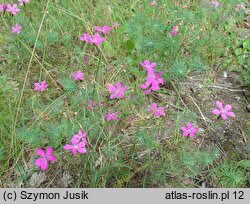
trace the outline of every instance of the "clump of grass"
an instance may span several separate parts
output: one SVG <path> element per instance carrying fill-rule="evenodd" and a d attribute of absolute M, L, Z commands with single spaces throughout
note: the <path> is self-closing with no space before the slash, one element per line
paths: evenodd
<path fill-rule="evenodd" d="M 215 177 L 219 180 L 217 180 L 220 185 L 224 188 L 241 188 L 247 185 L 248 181 L 249 181 L 247 175 L 247 171 L 240 167 L 236 162 L 232 161 L 233 162 L 227 161 L 225 161 L 219 165 L 218 166 L 214 171 Z"/>

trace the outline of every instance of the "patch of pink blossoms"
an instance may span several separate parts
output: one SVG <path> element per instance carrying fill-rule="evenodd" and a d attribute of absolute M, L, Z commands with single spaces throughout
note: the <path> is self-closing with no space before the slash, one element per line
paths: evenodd
<path fill-rule="evenodd" d="M 106 25 L 102 26 L 104 27 L 100 27 L 94 26 L 94 30 L 97 31 L 98 31 L 104 34 L 108 34 L 108 32 L 112 30 L 112 27 L 110 27 Z"/>
<path fill-rule="evenodd" d="M 12 31 L 11 32 L 13 33 L 20 34 L 20 32 L 22 28 L 22 26 L 21 26 L 17 23 L 16 22 L 15 26 L 12 27 Z"/>
<path fill-rule="evenodd" d="M 219 109 L 214 109 L 213 108 L 212 113 L 216 115 L 220 115 L 221 116 L 223 120 L 225 120 L 229 117 L 235 118 L 235 114 L 230 110 L 232 110 L 232 106 L 231 105 L 227 105 L 224 107 L 220 101 L 216 101 L 216 105 L 218 108 Z"/>
<path fill-rule="evenodd" d="M 81 37 L 80 38 L 81 41 L 84 41 L 88 43 L 93 44 L 97 46 L 101 44 L 101 43 L 105 41 L 105 38 L 101 37 L 99 33 L 95 33 L 93 37 L 90 35 L 86 33 L 83 33 Z"/>
<path fill-rule="evenodd" d="M 194 128 L 192 123 L 188 123 L 187 126 L 187 127 L 182 126 L 181 129 L 183 132 L 183 136 L 185 137 L 189 136 L 189 137 L 193 138 L 198 131 L 199 129 L 195 127 Z"/>
<path fill-rule="evenodd" d="M 71 73 L 72 78 L 77 81 L 80 81 L 78 80 L 83 81 L 84 79 L 84 74 L 79 70 L 74 73 Z"/>
<path fill-rule="evenodd" d="M 117 114 L 119 113 L 117 112 L 110 112 L 110 111 L 106 113 L 105 116 L 105 117 L 107 121 L 114 120 L 118 120 Z"/>
<path fill-rule="evenodd" d="M 15 3 L 11 6 L 10 4 L 6 4 L 6 12 L 11 13 L 12 15 L 16 15 L 19 11 L 20 13 L 20 9 L 17 8 L 17 4 Z"/>
<path fill-rule="evenodd" d="M 20 6 L 26 5 L 25 4 L 30 2 L 30 0 L 18 0 Z"/>
<path fill-rule="evenodd" d="M 156 64 L 155 62 L 151 63 L 147 60 L 146 60 L 142 63 L 139 64 L 144 67 L 146 69 L 148 76 L 147 76 L 145 84 L 141 85 L 141 89 L 147 90 L 145 92 L 146 96 L 147 95 L 151 93 L 151 91 L 155 91 L 160 90 L 160 85 L 162 85 L 164 84 L 164 80 L 165 79 L 161 78 L 162 72 L 163 71 L 161 71 L 156 74 L 155 75 L 155 71 L 154 66 L 155 68 Z"/>
<path fill-rule="evenodd" d="M 110 85 L 108 86 L 109 90 L 112 94 L 111 93 L 110 99 L 116 98 L 120 98 L 120 99 L 124 97 L 124 93 L 128 88 L 128 86 L 124 86 L 123 88 L 122 83 L 123 82 L 116 82 L 118 83 L 114 86 L 115 85 Z"/>
<path fill-rule="evenodd" d="M 34 83 L 34 87 L 35 86 L 33 90 L 36 91 L 40 91 L 41 92 L 45 91 L 48 86 L 48 84 L 46 84 L 46 81 L 42 81 L 41 83 L 37 83 L 39 82 Z"/>
<path fill-rule="evenodd" d="M 145 69 L 149 75 L 152 74 L 154 74 L 155 71 L 154 66 L 155 68 L 157 64 L 154 62 L 150 63 L 150 61 L 149 60 L 145 60 L 145 61 L 140 63 L 141 66 L 145 68 Z"/>
<path fill-rule="evenodd" d="M 165 111 L 164 107 L 157 107 L 157 104 L 156 103 L 152 103 L 152 104 L 149 109 L 149 111 L 153 112 L 155 117 L 156 117 L 156 118 L 161 116 L 165 116 Z"/>
<path fill-rule="evenodd" d="M 172 31 L 170 33 L 171 38 L 172 37 L 177 35 L 178 33 L 179 27 L 177 26 L 173 26 Z"/>
<path fill-rule="evenodd" d="M 42 171 L 45 171 L 47 169 L 49 162 L 51 163 L 55 163 L 57 158 L 55 157 L 57 156 L 53 155 L 53 148 L 51 147 L 47 147 L 46 149 L 46 153 L 42 148 L 37 148 L 36 151 L 37 155 L 41 157 L 41 158 L 36 159 L 35 162 L 35 166 L 40 167 Z"/>
<path fill-rule="evenodd" d="M 79 130 L 77 134 L 74 134 L 71 140 L 71 144 L 66 144 L 64 147 L 65 150 L 70 150 L 74 156 L 75 154 L 76 156 L 77 152 L 78 152 L 82 154 L 86 153 L 86 147 L 85 149 L 86 143 L 86 139 L 87 133 L 82 131 L 83 130 Z"/>

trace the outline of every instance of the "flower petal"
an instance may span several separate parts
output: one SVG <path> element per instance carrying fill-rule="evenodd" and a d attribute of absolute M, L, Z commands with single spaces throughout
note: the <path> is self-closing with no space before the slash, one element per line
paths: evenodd
<path fill-rule="evenodd" d="M 151 93 L 151 89 L 150 89 L 144 92 L 146 93 L 144 94 L 149 95 Z"/>
<path fill-rule="evenodd" d="M 72 145 L 66 144 L 64 147 L 65 150 L 71 150 L 72 149 Z"/>
<path fill-rule="evenodd" d="M 72 149 L 71 151 L 73 155 L 76 155 L 77 154 L 77 150 L 76 149 Z"/>
<path fill-rule="evenodd" d="M 57 157 L 53 155 L 49 155 L 51 156 L 47 156 L 47 158 L 51 163 L 55 163 L 57 159 Z"/>
<path fill-rule="evenodd" d="M 212 112 L 213 114 L 217 115 L 221 114 L 221 111 L 217 109 L 213 109 Z"/>
<path fill-rule="evenodd" d="M 157 64 L 154 62 L 153 61 L 150 65 L 151 68 L 155 67 Z"/>
<path fill-rule="evenodd" d="M 124 97 L 124 93 L 123 92 L 119 92 L 118 94 L 118 98 L 120 98 L 120 99 Z"/>
<path fill-rule="evenodd" d="M 46 159 L 44 158 L 40 158 L 35 161 L 35 166 L 40 167 L 42 171 L 45 171 L 47 169 L 48 165 L 48 163 Z"/>
<path fill-rule="evenodd" d="M 122 83 L 121 82 L 117 82 L 116 86 L 117 88 L 121 88 L 122 87 Z"/>
<path fill-rule="evenodd" d="M 81 147 L 83 148 L 78 148 L 78 151 L 81 153 L 86 153 L 86 151 L 85 147 Z"/>
<path fill-rule="evenodd" d="M 216 101 L 216 104 L 219 109 L 223 109 L 223 106 L 221 102 L 220 101 Z"/>
<path fill-rule="evenodd" d="M 118 95 L 115 93 L 113 94 L 111 94 L 110 99 L 112 99 L 116 97 Z"/>
<path fill-rule="evenodd" d="M 192 132 L 195 134 L 198 132 L 199 128 L 193 128 Z"/>
<path fill-rule="evenodd" d="M 228 112 L 226 113 L 229 117 L 233 117 L 234 119 L 235 115 L 233 112 Z"/>
<path fill-rule="evenodd" d="M 53 148 L 51 147 L 47 147 L 46 150 L 46 156 L 54 154 L 53 153 Z"/>
<path fill-rule="evenodd" d="M 223 120 L 226 120 L 227 118 L 227 114 L 225 113 L 221 113 L 221 116 Z"/>
<path fill-rule="evenodd" d="M 183 132 L 183 136 L 186 137 L 188 136 L 188 132 Z"/>
<path fill-rule="evenodd" d="M 193 124 L 192 123 L 188 123 L 187 125 L 187 129 L 192 129 L 193 128 Z"/>
<path fill-rule="evenodd" d="M 111 85 L 108 87 L 110 92 L 115 92 L 116 91 L 116 87 L 112 85 Z"/>
<path fill-rule="evenodd" d="M 195 133 L 191 132 L 189 136 L 189 137 L 193 138 L 195 135 Z"/>
<path fill-rule="evenodd" d="M 183 132 L 186 132 L 187 130 L 187 128 L 183 126 L 180 128 Z"/>
<path fill-rule="evenodd" d="M 80 141 L 81 137 L 77 136 L 79 137 L 73 137 L 71 140 L 72 144 L 76 144 Z"/>
<path fill-rule="evenodd" d="M 41 148 L 37 148 L 36 151 L 37 155 L 44 157 L 45 155 L 45 153 L 43 149 Z"/>
<path fill-rule="evenodd" d="M 230 105 L 226 105 L 224 109 L 227 111 L 230 111 L 232 108 L 232 106 Z"/>

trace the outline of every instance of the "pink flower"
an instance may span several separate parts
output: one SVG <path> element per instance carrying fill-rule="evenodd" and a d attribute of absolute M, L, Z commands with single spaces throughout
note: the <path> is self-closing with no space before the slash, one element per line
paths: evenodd
<path fill-rule="evenodd" d="M 45 91 L 48 86 L 48 84 L 46 84 L 46 81 L 42 81 L 41 83 L 35 82 L 37 83 L 34 83 L 35 88 L 32 90 L 37 91 L 43 92 L 44 91 Z"/>
<path fill-rule="evenodd" d="M 157 107 L 157 104 L 156 103 L 152 103 L 152 104 L 149 109 L 149 111 L 153 112 L 155 117 L 165 116 L 165 111 L 164 107 Z"/>
<path fill-rule="evenodd" d="M 179 27 L 178 26 L 174 26 L 172 29 L 171 33 L 170 31 L 170 36 L 172 37 L 177 35 L 178 33 Z"/>
<path fill-rule="evenodd" d="M 112 26 L 113 28 L 117 28 L 121 25 L 117 22 L 114 22 Z"/>
<path fill-rule="evenodd" d="M 12 27 L 12 31 L 10 32 L 20 34 L 20 32 L 22 28 L 22 26 L 21 26 L 17 23 L 16 22 L 15 26 Z"/>
<path fill-rule="evenodd" d="M 16 13 L 17 13 L 21 10 L 17 8 L 17 4 L 15 3 L 12 5 L 14 6 L 8 5 L 7 4 L 6 11 L 14 15 L 16 15 Z"/>
<path fill-rule="evenodd" d="M 84 33 L 83 32 L 81 37 L 80 35 L 80 41 L 85 41 L 85 42 L 93 44 L 91 35 Z"/>
<path fill-rule="evenodd" d="M 106 38 L 101 37 L 97 32 L 95 35 L 94 33 L 93 40 L 93 44 L 97 46 L 106 40 L 104 39 Z"/>
<path fill-rule="evenodd" d="M 145 84 L 141 85 L 141 89 L 148 89 L 145 92 L 146 95 L 150 94 L 152 90 L 155 91 L 160 90 L 160 85 L 159 87 L 160 83 L 162 86 L 164 83 L 164 79 L 159 77 L 162 75 L 162 71 L 158 72 L 156 75 L 153 73 L 148 75 L 147 79 L 146 80 Z"/>
<path fill-rule="evenodd" d="M 44 152 L 42 148 L 37 148 L 36 150 L 36 154 L 42 158 L 40 158 L 36 159 L 35 164 L 35 166 L 40 167 L 42 171 L 45 171 L 47 169 L 49 161 L 51 163 L 55 163 L 56 161 L 56 156 L 53 155 L 53 148 L 51 147 L 47 147 L 46 149 L 46 153 Z"/>
<path fill-rule="evenodd" d="M 117 82 L 116 86 L 110 85 L 109 86 L 109 90 L 112 94 L 111 93 L 110 99 L 116 98 L 116 97 L 121 99 L 122 97 L 123 99 L 124 93 L 127 89 L 128 87 L 126 86 L 122 87 L 122 83 L 121 82 Z"/>
<path fill-rule="evenodd" d="M 91 99 L 87 99 L 86 103 L 87 105 L 87 110 L 90 110 L 96 106 L 98 104 L 94 101 L 89 100 Z"/>
<path fill-rule="evenodd" d="M 20 6 L 22 6 L 31 1 L 29 0 L 18 0 Z"/>
<path fill-rule="evenodd" d="M 3 7 L 4 10 L 8 10 L 6 9 L 12 6 L 11 5 L 7 3 L 8 4 L 4 4 Z"/>
<path fill-rule="evenodd" d="M 84 79 L 84 74 L 79 70 L 74 73 L 71 73 L 72 78 L 77 81 L 80 81 L 78 80 L 83 81 Z"/>
<path fill-rule="evenodd" d="M 86 141 L 83 141 L 78 143 L 76 139 L 72 138 L 71 141 L 72 144 L 66 144 L 64 147 L 65 150 L 71 150 L 72 154 L 74 155 L 78 154 L 76 153 L 78 152 L 82 154 L 86 153 L 86 147 L 85 149 Z"/>
<path fill-rule="evenodd" d="M 152 74 L 154 74 L 155 70 L 154 68 L 157 64 L 154 62 L 150 63 L 150 61 L 149 60 L 145 60 L 145 61 L 140 63 L 141 66 L 145 68 L 149 75 Z"/>
<path fill-rule="evenodd" d="M 193 127 L 193 124 L 192 123 L 188 123 L 187 126 L 188 127 L 183 127 L 182 125 L 181 129 L 183 132 L 183 136 L 186 137 L 189 135 L 189 137 L 193 138 L 198 131 L 198 128 Z"/>
<path fill-rule="evenodd" d="M 1 13 L 4 9 L 4 7 L 1 3 L 0 5 L 0 11 Z"/>
<path fill-rule="evenodd" d="M 72 140 L 74 140 L 75 143 L 79 143 L 81 139 L 82 141 L 82 142 L 86 143 L 86 140 L 87 132 L 82 132 L 84 131 L 80 130 L 79 129 L 78 134 L 74 134 Z"/>
<path fill-rule="evenodd" d="M 93 44 L 97 46 L 102 43 L 105 39 L 106 38 L 101 37 L 99 33 L 98 35 L 98 33 L 94 34 L 93 38 L 91 35 L 85 33 L 84 32 L 80 38 L 81 41 L 84 41 L 88 43 Z"/>
<path fill-rule="evenodd" d="M 94 26 L 94 28 L 95 30 L 100 32 L 104 34 L 107 34 L 111 29 L 112 31 L 112 27 L 110 27 L 106 25 L 105 24 L 102 28 L 100 27 Z"/>
<path fill-rule="evenodd" d="M 211 4 L 216 7 L 219 7 L 220 5 L 221 4 L 217 1 L 212 1 Z"/>
<path fill-rule="evenodd" d="M 105 115 L 105 117 L 107 121 L 114 120 L 118 120 L 118 117 L 117 116 L 118 112 L 113 112 L 113 113 L 109 111 L 109 113 L 108 111 Z"/>
<path fill-rule="evenodd" d="M 224 121 L 225 120 L 226 120 L 228 116 L 234 118 L 235 118 L 235 115 L 232 111 L 231 113 L 232 106 L 230 105 L 226 105 L 224 108 L 221 102 L 220 101 L 216 101 L 216 104 L 219 109 L 214 109 L 213 108 L 212 113 L 216 115 L 220 115 Z"/>

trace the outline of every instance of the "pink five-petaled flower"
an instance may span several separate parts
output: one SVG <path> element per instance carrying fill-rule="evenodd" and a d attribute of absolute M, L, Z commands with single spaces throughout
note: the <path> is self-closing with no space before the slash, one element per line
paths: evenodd
<path fill-rule="evenodd" d="M 84 74 L 79 70 L 74 73 L 71 73 L 72 78 L 77 81 L 80 81 L 78 80 L 83 81 L 84 79 Z"/>
<path fill-rule="evenodd" d="M 212 1 L 211 4 L 216 7 L 219 7 L 220 5 L 221 4 L 217 1 Z"/>
<path fill-rule="evenodd" d="M 108 85 L 110 86 L 108 87 L 110 92 L 112 93 L 110 97 L 110 99 L 116 98 L 116 97 L 121 99 L 122 97 L 123 99 L 124 93 L 128 88 L 128 86 L 126 86 L 122 87 L 122 82 L 117 82 L 116 86 L 112 85 Z"/>
<path fill-rule="evenodd" d="M 219 109 L 214 109 L 213 108 L 212 113 L 216 115 L 220 115 L 224 121 L 225 120 L 226 120 L 228 116 L 234 118 L 235 116 L 235 114 L 231 111 L 232 107 L 231 105 L 226 105 L 224 108 L 221 102 L 220 101 L 216 101 L 216 104 Z"/>
<path fill-rule="evenodd" d="M 79 130 L 77 134 L 74 134 L 72 140 L 74 140 L 75 143 L 79 143 L 80 141 L 81 139 L 82 141 L 82 142 L 86 143 L 86 140 L 87 132 L 83 132 L 82 130 Z"/>
<path fill-rule="evenodd" d="M 53 148 L 51 147 L 47 147 L 46 150 L 46 154 L 42 148 L 37 148 L 36 151 L 37 155 L 41 157 L 41 158 L 36 159 L 35 164 L 35 166 L 40 167 L 42 171 L 45 171 L 47 169 L 48 165 L 49 162 L 54 163 L 56 162 L 56 156 L 53 155 Z"/>
<path fill-rule="evenodd" d="M 15 3 L 14 2 L 13 6 L 9 5 L 7 6 L 6 11 L 14 15 L 16 15 L 16 13 L 17 13 L 21 10 L 17 8 L 17 4 Z"/>
<path fill-rule="evenodd" d="M 22 28 L 22 26 L 21 26 L 17 23 L 16 22 L 15 26 L 12 27 L 12 31 L 10 32 L 20 34 L 20 32 Z"/>
<path fill-rule="evenodd" d="M 88 43 L 93 44 L 97 46 L 102 43 L 105 39 L 106 38 L 101 37 L 99 33 L 95 33 L 93 37 L 90 35 L 85 33 L 84 32 L 80 38 L 81 41 L 84 41 Z"/>
<path fill-rule="evenodd" d="M 95 30 L 100 32 L 104 34 L 107 34 L 111 29 L 112 31 L 112 27 L 110 27 L 106 25 L 105 24 L 102 28 L 100 27 L 94 26 L 94 28 Z"/>
<path fill-rule="evenodd" d="M 165 111 L 164 107 L 157 107 L 157 104 L 156 103 L 152 103 L 152 104 L 149 109 L 149 111 L 153 112 L 155 117 L 156 117 L 156 118 L 161 116 L 165 116 Z"/>
<path fill-rule="evenodd" d="M 183 136 L 186 137 L 189 135 L 189 137 L 193 138 L 198 131 L 199 129 L 195 127 L 194 128 L 192 123 L 188 123 L 187 126 L 187 127 L 182 126 L 181 129 L 183 132 Z"/>
<path fill-rule="evenodd" d="M 48 84 L 46 84 L 46 81 L 42 81 L 41 83 L 35 82 L 37 83 L 34 83 L 35 88 L 32 90 L 37 91 L 43 92 L 44 91 L 45 91 L 48 86 Z"/>
<path fill-rule="evenodd" d="M 170 33 L 171 38 L 172 37 L 177 35 L 178 33 L 179 27 L 177 26 L 173 26 L 172 31 Z"/>
<path fill-rule="evenodd" d="M 140 63 L 141 66 L 145 68 L 145 70 L 148 72 L 149 76 L 150 74 L 154 74 L 155 70 L 154 68 L 157 64 L 154 62 L 150 63 L 150 61 L 149 60 L 145 60 L 145 61 Z"/>
<path fill-rule="evenodd" d="M 29 0 L 18 0 L 20 6 L 22 6 L 31 1 Z"/>
<path fill-rule="evenodd" d="M 86 141 L 83 141 L 78 143 L 76 139 L 72 138 L 71 141 L 72 144 L 66 144 L 64 147 L 65 150 L 71 150 L 72 154 L 74 155 L 78 154 L 76 153 L 78 152 L 82 154 L 86 153 L 86 147 L 85 149 Z"/>
<path fill-rule="evenodd" d="M 162 75 L 162 71 L 161 71 L 159 72 L 155 75 L 154 73 L 148 75 L 147 79 L 146 80 L 145 84 L 141 85 L 141 89 L 148 89 L 145 92 L 146 95 L 150 94 L 152 89 L 154 91 L 160 90 L 160 85 L 159 87 L 160 83 L 162 86 L 164 83 L 164 79 L 159 77 Z"/>
<path fill-rule="evenodd" d="M 105 117 L 107 121 L 114 120 L 118 120 L 117 114 L 119 113 L 117 112 L 110 112 L 110 111 L 106 113 L 105 116 Z"/>

